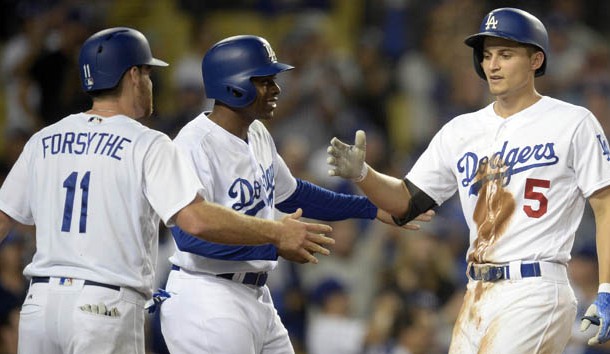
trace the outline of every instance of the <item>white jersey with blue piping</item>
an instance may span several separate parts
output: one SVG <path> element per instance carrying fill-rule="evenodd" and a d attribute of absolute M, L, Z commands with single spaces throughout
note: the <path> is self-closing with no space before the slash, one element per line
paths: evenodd
<path fill-rule="evenodd" d="M 297 183 L 283 160 L 278 154 L 272 136 L 261 122 L 256 120 L 249 127 L 247 141 L 242 140 L 210 120 L 205 111 L 183 127 L 175 139 L 175 143 L 190 159 L 204 187 L 204 199 L 223 205 L 238 212 L 265 219 L 275 219 L 274 205 L 286 200 L 296 189 Z M 172 263 L 186 270 L 216 274 L 231 272 L 252 272 L 273 270 L 277 263 L 277 251 L 274 245 L 248 246 L 223 245 L 196 239 L 175 227 L 171 229 L 178 246 L 176 251 L 170 259 Z"/>
<path fill-rule="evenodd" d="M 406 177 L 440 205 L 458 191 L 466 222 L 470 229 L 470 246 L 467 254 L 468 260 L 480 263 L 504 263 L 520 260 L 568 263 L 576 231 L 581 221 L 586 200 L 592 193 L 610 184 L 610 152 L 604 132 L 594 115 L 585 108 L 544 96 L 535 104 L 507 118 L 497 117 L 491 104 L 481 110 L 454 118 L 438 132 Z"/>
<path fill-rule="evenodd" d="M 36 252 L 31 263 L 24 270 L 25 276 L 50 276 L 78 278 L 132 288 L 147 296 L 151 294 L 157 257 L 159 220 L 169 226 L 173 225 L 172 217 L 202 192 L 202 186 L 186 160 L 166 135 L 146 127 L 133 119 L 121 115 L 108 118 L 101 118 L 90 114 L 80 113 L 71 115 L 41 130 L 31 138 L 0 189 L 0 209 L 22 224 L 36 224 Z"/>

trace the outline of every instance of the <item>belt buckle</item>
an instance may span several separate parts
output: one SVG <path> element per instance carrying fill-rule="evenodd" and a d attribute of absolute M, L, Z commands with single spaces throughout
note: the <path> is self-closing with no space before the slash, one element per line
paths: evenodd
<path fill-rule="evenodd" d="M 493 282 L 502 279 L 504 276 L 504 268 L 500 266 L 486 265 L 476 266 L 474 268 L 475 277 L 483 281 Z"/>

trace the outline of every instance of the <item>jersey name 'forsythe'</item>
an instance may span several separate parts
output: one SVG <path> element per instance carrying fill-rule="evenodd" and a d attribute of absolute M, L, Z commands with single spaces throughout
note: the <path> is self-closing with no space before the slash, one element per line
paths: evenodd
<path fill-rule="evenodd" d="M 64 132 L 43 137 L 42 140 L 43 157 L 46 158 L 48 153 L 52 155 L 60 154 L 67 154 L 86 155 L 93 154 L 104 155 L 118 160 L 122 160 L 121 152 L 126 146 L 132 142 L 130 139 L 115 134 L 100 132 Z"/>

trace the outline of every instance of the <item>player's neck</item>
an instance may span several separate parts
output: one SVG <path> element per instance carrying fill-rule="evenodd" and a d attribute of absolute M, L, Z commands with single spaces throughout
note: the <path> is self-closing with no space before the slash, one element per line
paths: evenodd
<path fill-rule="evenodd" d="M 119 113 L 118 111 L 114 109 L 100 108 L 92 108 L 88 111 L 90 112 L 107 113 L 112 113 L 116 114 Z"/>
<path fill-rule="evenodd" d="M 542 97 L 539 93 L 534 90 L 529 94 L 517 96 L 513 95 L 499 96 L 496 97 L 496 101 L 494 105 L 494 110 L 497 115 L 503 118 L 507 118 L 531 106 L 540 100 Z"/>
<path fill-rule="evenodd" d="M 104 117 L 109 117 L 114 116 L 120 114 L 126 114 L 117 100 L 103 99 L 101 100 L 94 100 L 92 107 L 86 113 Z"/>
<path fill-rule="evenodd" d="M 99 115 L 107 117 L 112 116 L 119 114 L 120 113 L 116 110 L 100 108 L 92 108 L 86 113 Z"/>
<path fill-rule="evenodd" d="M 138 113 L 136 106 L 133 101 L 121 98 L 117 99 L 110 99 L 94 100 L 93 105 L 90 110 L 85 113 L 92 114 L 102 117 L 111 117 L 119 115 L 123 115 L 137 120 L 139 118 Z"/>
<path fill-rule="evenodd" d="M 215 106 L 214 109 L 208 116 L 209 119 L 230 133 L 246 141 L 248 129 L 251 122 L 245 122 L 242 117 L 239 113 L 221 106 Z"/>

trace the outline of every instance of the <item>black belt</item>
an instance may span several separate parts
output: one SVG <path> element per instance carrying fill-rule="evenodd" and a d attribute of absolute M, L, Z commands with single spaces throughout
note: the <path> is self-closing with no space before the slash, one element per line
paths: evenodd
<path fill-rule="evenodd" d="M 120 291 L 120 286 L 118 286 L 87 280 L 84 281 L 84 286 L 94 286 L 103 287 L 114 290 L 119 291 Z M 31 284 L 40 283 L 49 283 L 50 279 L 50 277 L 32 277 L 31 280 Z M 64 278 L 67 279 L 69 278 Z"/>
<path fill-rule="evenodd" d="M 216 276 L 222 278 L 238 282 L 243 284 L 259 286 L 259 287 L 265 285 L 266 281 L 268 277 L 268 272 L 247 272 L 245 273 L 228 273 L 216 274 Z M 172 265 L 171 269 L 176 271 L 180 271 L 180 266 Z M 240 274 L 244 274 L 243 279 L 236 279 L 235 276 Z"/>
<path fill-rule="evenodd" d="M 477 280 L 491 282 L 506 279 L 511 279 L 511 277 L 509 265 L 493 265 L 483 264 L 479 265 L 473 264 L 469 266 L 468 274 L 473 280 Z M 537 277 L 541 276 L 540 264 L 537 262 L 533 263 L 520 264 L 521 278 L 533 277 Z"/>

